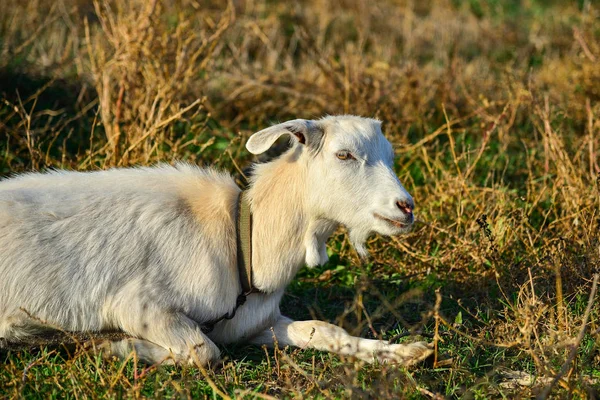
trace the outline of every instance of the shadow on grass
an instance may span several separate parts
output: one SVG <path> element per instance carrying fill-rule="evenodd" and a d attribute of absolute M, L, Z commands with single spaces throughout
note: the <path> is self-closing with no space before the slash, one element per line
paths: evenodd
<path fill-rule="evenodd" d="M 0 126 L 7 135 L 0 140 L 0 175 L 27 170 L 61 166 L 73 168 L 75 161 L 90 148 L 90 138 L 97 109 L 93 89 L 86 84 L 77 80 L 55 79 L 49 77 L 15 71 L 9 68 L 0 69 Z M 58 161 L 66 165 L 56 165 Z"/>

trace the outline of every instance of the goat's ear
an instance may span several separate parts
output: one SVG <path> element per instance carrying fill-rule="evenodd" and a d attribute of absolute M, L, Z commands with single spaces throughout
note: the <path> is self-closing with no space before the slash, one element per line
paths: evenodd
<path fill-rule="evenodd" d="M 290 135 L 296 139 L 298 143 L 314 148 L 318 148 L 324 133 L 323 127 L 317 121 L 297 119 L 278 124 L 255 133 L 248 140 L 246 147 L 251 154 L 261 154 L 267 151 L 279 137 L 286 134 Z"/>

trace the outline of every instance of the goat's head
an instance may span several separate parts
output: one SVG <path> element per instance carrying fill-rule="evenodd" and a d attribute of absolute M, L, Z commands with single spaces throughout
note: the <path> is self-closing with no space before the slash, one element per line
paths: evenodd
<path fill-rule="evenodd" d="M 342 224 L 348 228 L 352 243 L 361 255 L 366 255 L 364 243 L 370 233 L 375 232 L 384 235 L 395 235 L 410 231 L 414 220 L 413 214 L 414 202 L 393 171 L 394 154 L 391 145 L 382 134 L 380 121 L 353 116 L 331 116 L 320 120 L 294 120 L 270 127 L 251 136 L 247 144 L 248 150 L 254 154 L 264 153 L 282 135 L 287 134 L 294 138 L 291 151 L 298 155 L 296 162 L 305 163 L 308 173 L 306 201 L 310 213 L 317 218 L 329 219 Z"/>

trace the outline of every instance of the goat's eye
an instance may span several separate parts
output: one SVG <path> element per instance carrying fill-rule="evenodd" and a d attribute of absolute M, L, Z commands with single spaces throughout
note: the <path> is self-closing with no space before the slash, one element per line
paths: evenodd
<path fill-rule="evenodd" d="M 338 151 L 336 154 L 337 158 L 341 160 L 355 159 L 355 158 L 350 152 L 343 150 L 342 151 Z"/>

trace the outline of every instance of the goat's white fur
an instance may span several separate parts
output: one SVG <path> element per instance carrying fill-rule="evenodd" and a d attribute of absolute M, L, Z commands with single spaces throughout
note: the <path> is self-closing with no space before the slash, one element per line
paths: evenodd
<path fill-rule="evenodd" d="M 295 322 L 281 315 L 278 306 L 285 288 L 304 264 L 311 266 L 326 263 L 325 241 L 340 223 L 348 228 L 352 242 L 361 255 L 367 254 L 363 243 L 372 231 L 391 236 L 409 229 L 413 219 L 398 208 L 397 201 L 412 205 L 412 199 L 392 171 L 393 153 L 376 120 L 350 116 L 336 116 L 316 121 L 296 120 L 270 127 L 251 136 L 246 147 L 253 153 L 265 152 L 280 135 L 289 134 L 296 138 L 290 150 L 274 161 L 256 165 L 248 193 L 254 220 L 253 241 L 254 284 L 261 292 L 250 295 L 233 319 L 218 323 L 213 331 L 205 336 L 198 325 L 232 311 L 240 290 L 236 261 L 235 206 L 240 190 L 229 175 L 185 164 L 84 173 L 59 171 L 27 174 L 0 182 L 0 338 L 18 340 L 42 327 L 40 321 L 67 331 L 121 330 L 135 338 L 107 344 L 109 352 L 124 357 L 134 349 L 139 357 L 148 362 L 214 362 L 220 358 L 216 344 L 244 341 L 272 346 L 274 334 L 279 344 L 328 350 L 370 361 L 392 361 L 410 365 L 431 353 L 423 342 L 402 345 L 353 337 L 339 327 L 319 321 Z M 342 161 L 335 154 L 343 149 L 354 156 Z M 405 223 L 401 228 L 374 214 Z"/>

